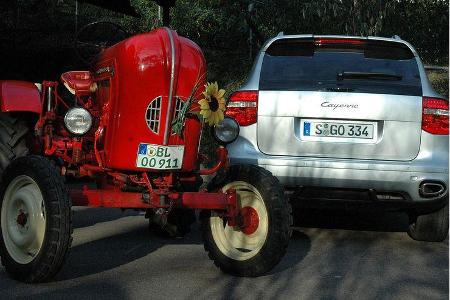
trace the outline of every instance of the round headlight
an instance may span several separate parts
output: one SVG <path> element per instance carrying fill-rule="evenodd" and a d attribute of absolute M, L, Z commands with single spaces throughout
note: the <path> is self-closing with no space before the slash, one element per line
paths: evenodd
<path fill-rule="evenodd" d="M 235 119 L 229 117 L 225 117 L 219 124 L 215 125 L 213 130 L 214 134 L 214 136 L 218 142 L 224 144 L 228 144 L 232 142 L 238 137 L 240 128 L 238 123 L 237 123 Z"/>
<path fill-rule="evenodd" d="M 64 122 L 66 127 L 71 134 L 82 135 L 86 133 L 90 130 L 92 124 L 92 118 L 90 114 L 86 109 L 77 107 L 78 108 L 72 108 L 68 110 L 64 118 Z"/>

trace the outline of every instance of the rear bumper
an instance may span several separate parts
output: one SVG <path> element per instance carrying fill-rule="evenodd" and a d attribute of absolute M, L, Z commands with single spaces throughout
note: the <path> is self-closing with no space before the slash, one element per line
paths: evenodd
<path fill-rule="evenodd" d="M 437 160 L 429 156 L 423 158 L 419 155 L 414 161 L 387 161 L 343 159 L 272 156 L 266 155 L 258 151 L 256 147 L 243 138 L 239 138 L 236 142 L 228 146 L 229 153 L 232 164 L 255 164 L 265 168 L 276 176 L 285 187 L 309 186 L 339 188 L 362 189 L 371 189 L 378 193 L 391 192 L 397 192 L 406 196 L 406 200 L 412 204 L 419 206 L 433 205 L 442 202 L 442 194 L 437 197 L 422 197 L 419 191 L 420 185 L 427 181 L 439 182 L 445 185 L 445 193 L 448 193 L 449 180 L 448 163 L 448 155 Z"/>

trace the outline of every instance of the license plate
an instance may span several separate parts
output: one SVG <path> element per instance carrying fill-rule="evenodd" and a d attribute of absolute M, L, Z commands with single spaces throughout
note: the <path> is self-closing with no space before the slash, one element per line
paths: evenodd
<path fill-rule="evenodd" d="M 377 137 L 377 122 L 371 122 L 348 121 L 334 120 L 317 120 L 309 119 L 301 121 L 301 139 L 305 140 L 328 141 L 346 142 L 367 143 L 375 142 Z"/>
<path fill-rule="evenodd" d="M 149 144 L 141 143 L 138 148 L 138 152 L 137 156 L 136 165 L 137 167 L 142 168 L 164 170 L 177 169 L 181 169 L 184 151 L 184 146 L 164 146 Z"/>

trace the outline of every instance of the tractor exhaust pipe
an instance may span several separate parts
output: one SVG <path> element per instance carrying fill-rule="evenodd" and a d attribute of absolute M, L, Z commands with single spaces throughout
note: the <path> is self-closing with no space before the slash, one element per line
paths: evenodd
<path fill-rule="evenodd" d="M 440 182 L 422 182 L 419 188 L 419 193 L 422 197 L 426 198 L 430 198 L 442 196 L 445 193 L 446 189 L 446 185 Z"/>

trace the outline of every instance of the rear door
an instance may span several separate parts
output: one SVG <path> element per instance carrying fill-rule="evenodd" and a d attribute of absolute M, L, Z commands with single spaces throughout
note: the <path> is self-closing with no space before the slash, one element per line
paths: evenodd
<path fill-rule="evenodd" d="M 419 153 L 421 129 L 422 95 L 420 76 L 416 60 L 411 50 L 402 43 L 360 39 L 285 39 L 274 42 L 266 51 L 261 69 L 258 106 L 258 146 L 262 152 L 271 155 L 389 160 L 413 160 Z"/>

